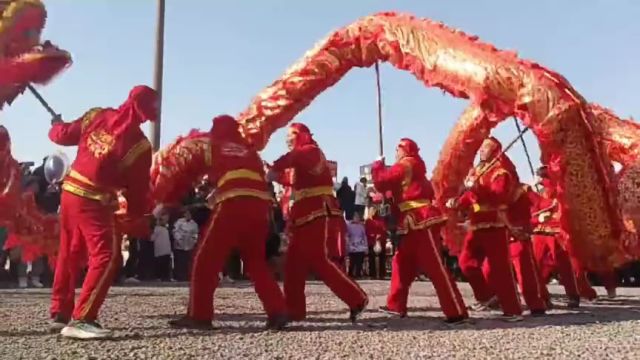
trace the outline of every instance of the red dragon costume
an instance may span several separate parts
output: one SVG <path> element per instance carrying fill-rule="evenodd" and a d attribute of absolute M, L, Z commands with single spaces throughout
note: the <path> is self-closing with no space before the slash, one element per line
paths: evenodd
<path fill-rule="evenodd" d="M 175 327 L 198 328 L 210 328 L 214 313 L 213 304 L 214 292 L 218 285 L 218 277 L 213 275 L 221 272 L 232 249 L 238 247 L 247 272 L 254 283 L 255 289 L 268 315 L 267 329 L 282 329 L 287 321 L 284 297 L 269 268 L 265 259 L 265 241 L 269 235 L 271 206 L 273 199 L 266 184 L 263 163 L 257 152 L 250 147 L 240 133 L 238 125 L 234 118 L 227 115 L 215 117 L 210 133 L 210 159 L 214 159 L 215 163 L 207 169 L 209 179 L 216 187 L 214 198 L 214 207 L 209 222 L 201 236 L 195 251 L 191 276 L 189 305 L 187 315 L 169 323 Z M 174 189 L 171 196 L 159 194 L 160 201 L 178 203 L 188 190 L 189 182 L 185 181 L 184 185 Z"/>
<path fill-rule="evenodd" d="M 275 161 L 269 173 L 269 180 L 277 180 L 286 169 L 291 169 L 294 173 L 293 177 L 294 203 L 290 214 L 291 236 L 286 256 L 284 290 L 288 310 L 292 320 L 299 321 L 306 317 L 306 309 L 304 289 L 307 276 L 311 271 L 317 274 L 337 296 L 349 306 L 351 320 L 355 321 L 357 317 L 365 308 L 369 299 L 362 289 L 329 259 L 331 244 L 339 243 L 335 237 L 339 232 L 336 228 L 340 226 L 340 222 L 344 223 L 342 213 L 333 192 L 333 182 L 331 173 L 324 155 L 306 125 L 295 123 L 289 127 L 288 143 L 291 150 Z"/>
<path fill-rule="evenodd" d="M 394 211 L 398 226 L 397 232 L 402 237 L 392 263 L 392 274 L 391 285 L 386 306 L 380 310 L 406 317 L 408 294 L 411 284 L 421 271 L 426 272 L 433 284 L 448 322 L 453 323 L 464 321 L 468 316 L 464 302 L 455 282 L 444 263 L 441 254 L 440 228 L 447 220 L 433 203 L 434 191 L 430 182 L 426 177 L 426 167 L 419 153 L 419 148 L 413 140 L 405 138 L 401 140 L 397 148 L 397 162 L 387 170 L 383 160 L 375 161 L 372 166 L 372 176 L 375 188 L 380 192 L 391 191 L 395 200 Z"/>
<path fill-rule="evenodd" d="M 117 193 L 123 189 L 127 202 L 127 214 L 117 219 L 129 235 L 134 235 L 133 231 L 144 233 L 150 230 L 145 214 L 149 211 L 149 181 L 152 151 L 150 143 L 139 126 L 147 120 L 156 121 L 158 96 L 154 90 L 146 86 L 136 86 L 131 91 L 127 100 L 118 109 L 108 108 L 93 108 L 75 121 L 67 123 L 55 118 L 48 136 L 54 143 L 65 146 L 78 146 L 77 156 L 62 186 L 61 211 L 61 234 L 59 255 L 57 261 L 50 312 L 56 323 L 64 324 L 72 317 L 75 321 L 62 329 L 62 335 L 77 338 L 97 338 L 109 336 L 109 332 L 95 323 L 101 306 L 121 264 L 121 237 L 116 228 L 116 217 L 114 213 L 118 208 Z M 84 246 L 89 252 L 89 267 L 78 302 L 74 305 L 75 275 L 80 265 L 77 255 Z"/>
<path fill-rule="evenodd" d="M 15 0 L 11 1 L 0 1 L 0 109 L 14 101 L 30 83 L 45 84 L 50 81 L 71 63 L 70 54 L 47 41 L 41 42 L 40 35 L 46 21 L 47 14 L 43 2 L 36 0 Z M 39 255 L 45 254 L 54 257 L 57 244 L 50 236 L 55 234 L 55 220 L 40 213 L 36 206 L 30 193 L 22 194 L 21 181 L 21 169 L 11 155 L 9 134 L 5 128 L 0 126 L 0 225 L 9 228 L 9 241 L 4 245 L 11 247 L 18 246 L 22 247 L 23 260 L 28 261 Z"/>
<path fill-rule="evenodd" d="M 489 138 L 483 142 L 479 152 L 482 161 L 475 173 L 475 182 L 457 201 L 450 201 L 448 206 L 469 212 L 471 231 L 467 233 L 459 259 L 459 264 L 463 273 L 471 285 L 476 299 L 481 303 L 491 303 L 494 290 L 507 320 L 521 320 L 522 309 L 518 298 L 515 279 L 512 270 L 509 245 L 510 231 L 508 225 L 507 213 L 519 183 L 515 167 L 501 151 L 501 144 L 494 138 Z M 491 270 L 487 279 L 482 269 L 485 258 Z M 497 161 L 489 161 L 499 155 Z"/>

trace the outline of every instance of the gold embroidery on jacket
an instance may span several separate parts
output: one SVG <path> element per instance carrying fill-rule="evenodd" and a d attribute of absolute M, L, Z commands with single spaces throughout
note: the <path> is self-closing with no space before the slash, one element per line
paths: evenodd
<path fill-rule="evenodd" d="M 113 148 L 115 144 L 115 139 L 112 135 L 108 133 L 103 130 L 96 130 L 88 135 L 86 142 L 86 146 L 91 152 L 95 158 L 100 159 L 105 157 Z"/>

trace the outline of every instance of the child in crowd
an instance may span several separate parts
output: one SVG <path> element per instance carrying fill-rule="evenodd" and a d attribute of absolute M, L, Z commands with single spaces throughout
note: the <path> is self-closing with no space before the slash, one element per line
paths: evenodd
<path fill-rule="evenodd" d="M 199 229 L 197 224 L 192 218 L 190 210 L 185 210 L 183 217 L 179 219 L 175 222 L 173 230 L 174 240 L 174 278 L 179 281 L 188 281 L 189 267 L 192 251 L 197 241 Z"/>
<path fill-rule="evenodd" d="M 368 251 L 368 246 L 365 227 L 361 220 L 360 212 L 355 212 L 352 220 L 347 223 L 347 248 L 349 256 L 349 275 L 354 278 L 358 278 L 362 277 L 363 264 L 365 256 Z"/>
<path fill-rule="evenodd" d="M 169 214 L 163 211 L 156 219 L 156 224 L 153 232 L 151 236 L 151 240 L 154 245 L 155 266 L 156 274 L 156 278 L 165 281 L 170 281 L 172 280 L 171 276 L 172 262 L 171 240 L 168 228 Z"/>

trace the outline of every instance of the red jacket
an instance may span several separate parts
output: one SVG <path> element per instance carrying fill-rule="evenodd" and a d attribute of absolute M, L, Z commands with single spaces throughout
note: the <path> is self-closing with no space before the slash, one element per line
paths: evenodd
<path fill-rule="evenodd" d="M 213 139 L 211 142 L 211 158 L 215 160 L 215 166 L 210 167 L 209 175 L 209 179 L 215 187 L 215 203 L 217 204 L 238 196 L 258 198 L 269 201 L 275 201 L 269 191 L 265 177 L 264 168 L 262 160 L 256 151 L 249 146 L 242 137 L 230 138 L 225 134 L 219 134 L 224 140 Z"/>
<path fill-rule="evenodd" d="M 387 235 L 386 227 L 385 222 L 383 218 L 377 215 L 365 220 L 365 229 L 367 237 L 369 247 L 373 247 L 375 245 L 376 241 L 380 241 L 382 246 L 385 246 Z"/>
<path fill-rule="evenodd" d="M 548 193 L 544 193 L 541 195 L 534 193 L 536 195 L 532 195 L 532 199 L 531 224 L 532 225 L 534 234 L 541 235 L 555 235 L 560 233 L 560 208 L 556 199 L 550 197 Z"/>
<path fill-rule="evenodd" d="M 109 108 L 105 109 L 93 108 L 75 121 L 68 123 L 55 123 L 49 133 L 49 138 L 56 144 L 66 146 L 78 146 L 77 156 L 63 185 L 63 190 L 85 198 L 102 202 L 106 205 L 117 207 L 116 191 L 123 190 L 127 201 L 127 216 L 132 219 L 140 218 L 150 211 L 149 194 L 150 186 L 150 170 L 152 159 L 152 148 L 150 142 L 138 126 L 131 127 L 115 137 L 109 124 L 111 119 L 117 114 L 117 110 Z"/>
<path fill-rule="evenodd" d="M 507 169 L 498 162 L 496 162 L 474 183 L 473 187 L 465 192 L 460 198 L 458 204 L 459 208 L 471 210 L 469 218 L 473 229 L 505 227 L 504 223 L 500 218 L 499 212 L 506 214 L 513 201 L 515 195 L 518 188 L 519 182 L 518 176 Z M 484 169 L 483 165 L 475 169 L 476 174 L 482 173 Z"/>
<path fill-rule="evenodd" d="M 398 234 L 405 234 L 410 230 L 427 228 L 436 225 L 441 225 L 447 220 L 433 203 L 434 191 L 430 181 L 426 177 L 426 169 L 422 160 L 418 157 L 405 157 L 391 167 L 387 169 L 382 161 L 376 161 L 372 166 L 372 176 L 375 188 L 381 192 L 391 191 L 394 199 L 394 211 L 398 224 Z"/>
<path fill-rule="evenodd" d="M 342 216 L 342 212 L 334 195 L 332 175 L 323 152 L 316 144 L 308 144 L 295 148 L 274 162 L 272 169 L 281 174 L 290 168 L 293 173 L 293 179 L 292 183 L 294 203 L 290 213 L 290 218 L 294 226 L 299 226 L 320 217 L 329 216 Z"/>

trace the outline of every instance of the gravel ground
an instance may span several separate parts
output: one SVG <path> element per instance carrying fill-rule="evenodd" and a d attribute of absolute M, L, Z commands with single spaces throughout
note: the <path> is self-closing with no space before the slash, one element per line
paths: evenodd
<path fill-rule="evenodd" d="M 441 316 L 432 286 L 427 282 L 417 282 L 411 290 L 409 319 L 392 319 L 373 310 L 384 304 L 388 283 L 383 281 L 362 281 L 362 285 L 371 297 L 369 309 L 357 325 L 348 322 L 346 308 L 322 285 L 312 281 L 307 287 L 309 317 L 307 321 L 291 325 L 286 332 L 262 332 L 265 319 L 261 306 L 251 287 L 245 283 L 222 287 L 216 294 L 216 331 L 189 331 L 168 329 L 167 320 L 184 311 L 188 293 L 187 287 L 117 287 L 112 289 L 101 314 L 102 324 L 116 332 L 114 340 L 95 342 L 81 342 L 64 339 L 47 333 L 46 326 L 49 290 L 0 290 L 0 359 L 290 359 L 396 359 L 403 358 L 454 359 L 528 359 L 539 358 L 572 359 L 640 359 L 640 293 L 639 289 L 619 289 L 619 298 L 586 304 L 578 311 L 568 311 L 561 296 L 554 298 L 557 307 L 545 318 L 526 318 L 524 322 L 512 324 L 493 319 L 496 313 L 472 313 L 475 323 L 451 330 L 440 321 Z M 460 285 L 468 304 L 472 302 L 471 290 L 464 284 Z M 550 285 L 551 293 L 560 294 L 562 289 Z"/>

